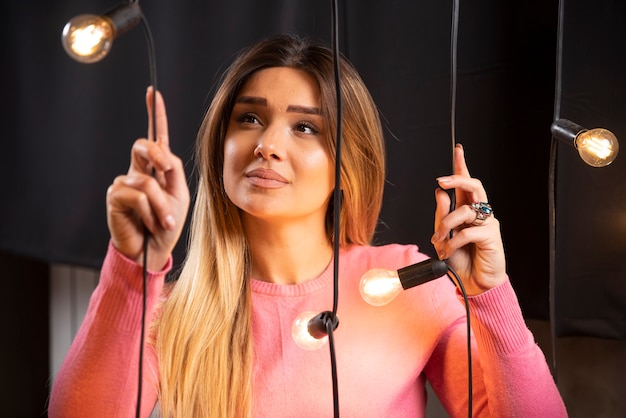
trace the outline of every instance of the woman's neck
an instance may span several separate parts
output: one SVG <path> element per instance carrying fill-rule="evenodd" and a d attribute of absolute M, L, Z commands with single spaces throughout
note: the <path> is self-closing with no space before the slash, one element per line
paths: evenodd
<path fill-rule="evenodd" d="M 300 222 L 287 224 L 283 223 L 277 224 L 265 222 L 257 219 L 253 220 L 248 219 L 244 224 L 251 255 L 251 277 L 255 279 L 278 284 L 295 284 L 314 279 L 321 275 L 332 260 L 333 252 L 332 244 L 328 238 L 323 227 L 316 223 L 316 227 Z"/>

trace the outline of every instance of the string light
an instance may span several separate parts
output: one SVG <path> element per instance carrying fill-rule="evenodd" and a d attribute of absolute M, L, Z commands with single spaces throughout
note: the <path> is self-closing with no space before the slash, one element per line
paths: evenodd
<path fill-rule="evenodd" d="M 402 291 L 430 281 L 442 276 L 447 273 L 448 268 L 445 262 L 435 259 L 429 259 L 397 270 L 390 270 L 377 268 L 370 270 L 363 275 L 360 282 L 359 287 L 362 298 L 371 305 L 376 306 L 382 306 L 387 304 L 393 300 Z"/>
<path fill-rule="evenodd" d="M 138 23 L 142 22 L 147 44 L 151 84 L 153 88 L 152 101 L 151 101 L 153 112 L 156 111 L 157 80 L 156 69 L 156 60 L 154 42 L 150 28 L 137 2 L 121 2 L 101 16 L 85 14 L 74 17 L 64 26 L 62 33 L 62 44 L 69 56 L 79 62 L 87 64 L 97 62 L 103 59 L 112 48 L 113 40 L 135 27 Z M 137 389 L 136 418 L 140 417 L 142 404 L 143 367 L 147 300 L 146 292 L 147 286 L 147 276 L 149 231 L 144 227 L 142 279 L 142 308 Z M 154 138 L 157 138 L 156 118 L 152 119 L 152 130 Z"/>
<path fill-rule="evenodd" d="M 117 5 L 103 15 L 83 14 L 74 17 L 67 22 L 62 31 L 62 45 L 70 57 L 81 63 L 94 63 L 100 61 L 110 52 L 114 40 L 137 25 L 142 20 L 142 12 L 137 2 L 125 2 Z"/>
<path fill-rule="evenodd" d="M 337 111 L 336 136 L 335 167 L 335 186 L 333 194 L 333 202 L 334 206 L 333 221 L 334 238 L 333 245 L 333 311 L 326 311 L 312 316 L 306 312 L 299 315 L 292 324 L 292 337 L 299 346 L 306 349 L 314 349 L 322 347 L 326 341 L 330 341 L 331 358 L 334 358 L 334 347 L 332 333 L 337 327 L 339 322 L 336 315 L 338 302 L 338 290 L 340 235 L 340 211 L 343 194 L 340 179 L 341 168 L 343 104 L 341 88 L 341 79 L 338 28 L 338 0 L 331 0 L 332 40 L 332 49 Z M 332 367 L 333 371 L 334 391 L 337 392 L 336 383 L 335 368 Z M 338 416 L 337 401 L 335 401 L 335 416 Z M 312 339 L 320 340 L 317 344 Z M 303 320 L 307 317 L 308 321 Z"/>
<path fill-rule="evenodd" d="M 604 167 L 612 163 L 617 156 L 619 149 L 619 142 L 615 135 L 609 130 L 602 128 L 587 129 L 567 119 L 557 119 L 551 126 L 552 134 L 557 138 L 575 147 L 584 162 L 593 167 Z"/>
<path fill-rule="evenodd" d="M 338 324 L 337 316 L 333 316 L 331 312 L 324 312 L 320 313 L 313 311 L 307 311 L 300 314 L 294 321 L 292 325 L 292 338 L 299 347 L 306 350 L 316 350 L 325 345 L 328 340 L 328 334 L 327 329 L 329 321 L 334 330 Z"/>

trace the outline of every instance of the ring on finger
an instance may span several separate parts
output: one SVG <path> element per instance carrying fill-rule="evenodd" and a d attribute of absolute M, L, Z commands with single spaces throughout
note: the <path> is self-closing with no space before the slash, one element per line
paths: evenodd
<path fill-rule="evenodd" d="M 493 215 L 493 210 L 490 204 L 486 202 L 475 202 L 470 205 L 472 210 L 476 213 L 476 217 L 472 223 L 472 225 L 480 225 L 488 218 Z"/>

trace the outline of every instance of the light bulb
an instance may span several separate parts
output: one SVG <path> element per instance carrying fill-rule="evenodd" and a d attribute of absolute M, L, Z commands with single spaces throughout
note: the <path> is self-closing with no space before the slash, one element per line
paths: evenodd
<path fill-rule="evenodd" d="M 393 300 L 401 291 L 411 288 L 442 276 L 447 272 L 447 264 L 443 261 L 436 259 L 428 259 L 421 262 L 402 268 L 397 271 L 377 268 L 368 271 L 363 275 L 359 284 L 359 288 L 362 298 L 368 303 L 374 306 L 382 306 L 387 304 Z"/>
<path fill-rule="evenodd" d="M 603 167 L 608 165 L 614 161 L 617 156 L 619 149 L 619 142 L 613 133 L 604 128 L 586 129 L 579 125 L 571 121 L 564 119 L 558 119 L 552 123 L 551 128 L 552 133 L 556 138 L 568 143 L 576 148 L 582 160 L 589 165 L 593 167 Z"/>
<path fill-rule="evenodd" d="M 382 269 L 377 268 L 370 270 L 363 275 L 359 284 L 359 288 L 362 298 L 371 305 L 376 306 L 382 306 L 387 304 L 393 300 L 403 289 L 397 271 Z"/>
<path fill-rule="evenodd" d="M 81 63 L 94 63 L 99 61 L 107 55 L 112 47 L 114 39 L 120 36 L 138 24 L 142 17 L 142 12 L 137 2 L 122 2 L 111 9 L 103 15 L 83 14 L 72 18 L 64 27 L 62 33 L 62 43 L 65 50 L 72 58 Z"/>
<path fill-rule="evenodd" d="M 297 316 L 292 325 L 292 337 L 295 342 L 300 348 L 308 350 L 316 350 L 322 347 L 328 339 L 327 335 L 321 335 L 313 336 L 309 328 L 311 321 L 320 313 L 312 311 L 306 311 Z"/>
<path fill-rule="evenodd" d="M 87 14 L 83 14 L 72 18 L 64 27 L 62 33 L 62 43 L 65 50 L 72 58 L 81 63 L 93 63 L 99 61 L 105 57 L 111 49 L 115 35 L 115 29 L 111 20 L 105 17 Z"/>
<path fill-rule="evenodd" d="M 575 142 L 575 146 L 578 151 L 581 158 L 589 165 L 593 167 L 603 167 L 608 165 L 614 161 L 619 151 L 619 142 L 613 133 L 603 128 L 597 128 L 580 132 L 576 137 Z"/>

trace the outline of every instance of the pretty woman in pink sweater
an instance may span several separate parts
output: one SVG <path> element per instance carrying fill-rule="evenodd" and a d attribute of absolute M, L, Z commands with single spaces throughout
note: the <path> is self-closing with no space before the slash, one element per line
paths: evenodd
<path fill-rule="evenodd" d="M 163 284 L 172 263 L 170 254 L 182 231 L 190 200 L 182 162 L 170 152 L 165 106 L 160 93 L 147 90 L 149 120 L 156 118 L 157 138 L 138 139 L 132 147 L 130 170 L 114 180 L 107 193 L 107 213 L 111 239 L 99 284 L 92 297 L 87 315 L 54 383 L 48 412 L 51 417 L 131 417 L 136 409 L 142 302 L 143 225 L 149 229 L 147 309 L 151 325 L 143 360 L 141 416 L 147 417 L 156 406 L 164 417 L 328 417 L 334 415 L 329 350 L 302 350 L 291 338 L 292 321 L 303 311 L 323 312 L 333 303 L 333 239 L 340 240 L 338 317 L 342 323 L 335 333 L 339 408 L 343 417 L 423 417 L 426 407 L 425 384 L 428 380 L 451 416 L 468 416 L 468 375 L 465 307 L 454 284 L 445 276 L 402 292 L 390 305 L 370 307 L 359 295 L 359 280 L 370 268 L 398 269 L 428 258 L 413 245 L 371 246 L 381 206 L 385 172 L 384 139 L 376 107 L 355 69 L 342 58 L 343 136 L 341 170 L 342 200 L 339 237 L 333 235 L 333 205 L 336 108 L 334 90 L 332 52 L 327 47 L 292 36 L 277 36 L 261 41 L 242 52 L 226 73 L 202 124 L 197 141 L 198 187 L 193 210 L 188 256 L 175 284 Z M 472 330 L 473 388 L 472 409 L 475 417 L 563 417 L 567 414 L 544 357 L 526 326 L 507 275 L 498 219 L 472 209 L 473 202 L 487 202 L 487 195 L 480 181 L 469 176 L 461 146 L 455 147 L 455 173 L 437 179 L 433 243 L 439 256 L 457 271 L 469 296 Z M 456 209 L 450 212 L 449 189 L 455 189 Z M 151 108 L 152 95 L 157 93 L 155 110 Z"/>

